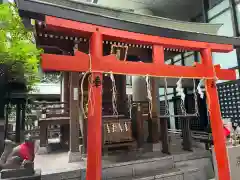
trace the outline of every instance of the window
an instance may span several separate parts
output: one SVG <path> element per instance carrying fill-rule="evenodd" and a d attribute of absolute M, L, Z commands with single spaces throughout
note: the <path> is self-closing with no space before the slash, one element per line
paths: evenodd
<path fill-rule="evenodd" d="M 209 0 L 209 9 L 210 9 L 217 5 L 223 1 L 225 0 Z"/>
<path fill-rule="evenodd" d="M 233 31 L 233 27 L 231 18 L 231 14 L 230 10 L 228 10 L 223 13 L 219 15 L 213 19 L 211 19 L 209 23 L 216 24 L 223 24 L 218 31 L 218 35 L 228 36 L 232 37 L 234 35 Z M 237 66 L 238 62 L 237 61 L 236 50 L 233 51 L 228 53 L 213 53 L 213 58 L 214 64 L 220 64 L 222 68 L 231 68 Z M 212 11 L 211 9 L 210 11 Z"/>

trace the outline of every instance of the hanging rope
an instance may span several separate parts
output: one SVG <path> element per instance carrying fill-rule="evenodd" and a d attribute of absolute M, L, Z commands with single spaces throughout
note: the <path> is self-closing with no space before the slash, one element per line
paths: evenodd
<path fill-rule="evenodd" d="M 109 125 L 107 124 L 106 123 L 107 128 L 107 132 L 110 133 L 111 132 L 110 129 Z"/>
<path fill-rule="evenodd" d="M 128 129 L 128 125 L 125 121 L 124 123 L 125 131 L 126 131 L 130 130 Z"/>
<path fill-rule="evenodd" d="M 132 105 L 131 94 L 130 96 L 129 94 L 128 99 L 129 112 L 130 120 L 132 117 Z"/>
<path fill-rule="evenodd" d="M 91 113 L 88 115 L 92 116 L 94 114 L 95 108 L 94 110 L 95 106 L 95 100 L 93 99 L 96 99 L 91 97 L 94 97 L 94 92 L 92 86 L 93 85 L 90 85 L 89 91 L 88 94 L 88 114 L 89 112 L 89 104 L 91 108 Z M 93 76 L 91 73 L 88 78 L 88 84 L 94 84 L 92 83 L 94 83 Z"/>
<path fill-rule="evenodd" d="M 92 61 L 90 53 L 89 55 L 88 53 L 89 57 L 89 71 L 85 72 L 82 78 L 80 86 L 81 90 L 80 88 L 81 94 L 81 99 L 80 106 L 83 113 L 84 118 L 87 118 L 86 111 L 84 108 L 84 90 L 83 85 L 84 87 L 84 81 L 88 75 L 88 84 L 92 84 L 93 83 L 92 72 Z M 93 92 L 92 90 L 92 86 L 88 86 L 90 87 L 88 94 L 88 105 L 90 105 L 92 109 L 92 111 L 91 115 L 93 115 L 94 111 L 94 104 L 95 104 L 93 100 L 92 99 Z"/>
<path fill-rule="evenodd" d="M 194 85 L 193 90 L 194 97 L 195 107 L 195 115 L 198 116 L 199 116 L 198 105 L 198 101 L 196 89 L 196 83 L 194 78 L 193 80 L 193 87 Z"/>
<path fill-rule="evenodd" d="M 145 80 L 146 80 L 147 93 L 147 97 L 149 102 L 148 105 L 149 103 L 149 114 L 151 119 L 152 117 L 152 101 L 151 86 L 150 79 L 148 75 L 147 75 Z"/>
<path fill-rule="evenodd" d="M 87 75 L 91 73 L 86 73 L 88 72 L 84 73 L 84 74 L 81 80 L 80 86 L 81 98 L 80 105 L 84 118 L 87 118 L 84 106 L 84 91 L 83 87 L 84 81 Z"/>
<path fill-rule="evenodd" d="M 164 79 L 164 86 L 165 84 L 164 89 L 165 104 L 165 115 L 163 116 L 170 116 L 169 107 L 169 105 L 167 93 L 168 85 L 166 77 Z"/>
<path fill-rule="evenodd" d="M 181 96 L 180 107 L 183 115 L 187 115 L 187 113 L 185 107 L 185 95 L 184 90 L 182 86 L 182 78 L 180 78 L 177 83 L 177 86 L 176 91 L 179 93 L 177 94 Z"/>
<path fill-rule="evenodd" d="M 117 103 L 117 90 L 115 80 L 113 73 L 110 73 L 110 78 L 112 82 L 112 102 L 113 114 L 114 116 L 118 116 Z"/>
<path fill-rule="evenodd" d="M 210 114 L 210 109 L 211 101 L 208 91 L 209 90 L 206 90 L 207 98 L 207 109 Z M 216 71 L 214 65 L 212 66 L 213 68 L 213 72 L 214 74 L 213 81 L 215 81 L 215 86 L 216 84 L 216 82 L 219 80 L 216 74 Z M 204 80 L 205 81 L 207 81 L 206 77 Z"/>
<path fill-rule="evenodd" d="M 111 45 L 110 55 L 111 54 L 115 54 L 117 58 L 120 60 L 120 58 L 121 50 L 119 49 L 116 48 L 119 48 L 125 49 L 124 57 L 123 61 L 126 61 L 128 52 L 128 46 L 125 45 L 125 46 L 113 44 L 114 45 Z M 114 51 L 114 48 L 118 49 L 116 50 L 116 54 Z"/>

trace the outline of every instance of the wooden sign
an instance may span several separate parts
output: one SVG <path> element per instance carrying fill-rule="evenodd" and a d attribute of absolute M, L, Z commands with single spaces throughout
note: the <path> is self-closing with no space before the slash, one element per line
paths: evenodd
<path fill-rule="evenodd" d="M 104 140 L 104 144 L 122 143 L 126 142 L 133 141 L 132 135 L 131 122 L 129 119 L 108 119 L 109 120 L 104 120 L 103 124 Z"/>

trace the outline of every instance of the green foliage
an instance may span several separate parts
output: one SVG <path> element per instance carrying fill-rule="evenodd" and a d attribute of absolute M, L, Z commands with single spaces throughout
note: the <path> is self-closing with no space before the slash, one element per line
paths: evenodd
<path fill-rule="evenodd" d="M 5 64 L 9 67 L 11 78 L 18 81 L 23 81 L 26 83 L 28 90 L 32 90 L 35 83 L 39 81 L 38 74 L 38 70 L 40 58 L 41 50 L 37 49 L 34 40 L 34 36 L 32 32 L 25 29 L 21 19 L 18 14 L 18 11 L 15 5 L 10 3 L 0 4 L 0 64 Z"/>

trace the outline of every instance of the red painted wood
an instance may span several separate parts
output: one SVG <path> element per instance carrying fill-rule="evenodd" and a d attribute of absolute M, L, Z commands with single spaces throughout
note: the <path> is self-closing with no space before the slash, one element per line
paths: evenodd
<path fill-rule="evenodd" d="M 104 35 L 104 40 L 118 40 L 122 42 L 131 43 L 135 43 L 148 44 L 150 45 L 155 44 L 162 45 L 166 48 L 179 48 L 187 50 L 194 50 L 198 51 L 202 49 L 208 48 L 212 49 L 213 52 L 229 52 L 233 50 L 233 46 L 231 45 L 218 44 L 212 43 L 200 42 L 184 40 L 154 36 L 125 31 L 108 28 L 89 24 L 73 21 L 54 17 L 46 16 L 46 24 L 48 29 L 51 30 L 55 30 L 69 33 L 74 32 L 74 33 L 78 32 L 78 34 L 81 33 L 85 36 L 89 36 L 94 32 L 98 31 L 99 32 Z"/>
<path fill-rule="evenodd" d="M 153 63 L 155 63 L 159 65 L 162 64 L 162 65 L 165 64 L 164 53 L 164 47 L 162 46 L 157 45 L 153 45 L 153 56 L 152 54 Z"/>
<path fill-rule="evenodd" d="M 227 152 L 226 147 L 226 143 L 224 133 L 223 124 L 221 119 L 221 115 L 219 102 L 218 93 L 215 81 L 213 80 L 206 80 L 205 86 L 206 88 L 207 99 L 208 105 L 211 124 L 212 134 L 213 135 L 214 147 L 217 162 L 218 172 L 218 179 L 221 180 L 230 180 L 230 172 L 229 168 Z M 213 67 L 212 60 L 211 50 L 209 49 L 208 49 L 201 51 L 202 61 L 204 65 L 209 67 Z"/>
<path fill-rule="evenodd" d="M 181 77 L 186 78 L 213 78 L 214 74 L 211 67 L 206 67 L 201 64 L 196 64 L 196 67 L 181 66 L 162 64 L 160 65 L 157 60 L 153 63 L 134 62 L 126 61 L 118 61 L 115 55 L 111 55 L 109 56 L 101 57 L 97 58 L 96 56 L 96 61 L 92 61 L 92 71 L 103 72 L 114 72 L 115 74 L 144 75 L 154 76 L 161 77 L 172 77 L 177 78 Z M 78 52 L 75 56 L 67 56 L 44 54 L 42 56 L 42 69 L 45 70 L 70 71 L 84 72 L 89 70 L 90 66 L 89 56 L 83 53 Z M 218 66 L 215 67 L 217 77 L 222 80 L 232 80 L 236 79 L 236 75 L 234 70 L 223 70 Z M 162 59 L 158 53 L 157 56 Z M 91 55 L 93 59 L 95 55 Z"/>
<path fill-rule="evenodd" d="M 90 95 L 88 103 L 88 120 L 87 143 L 87 169 L 86 180 L 101 180 L 102 168 L 102 161 L 101 163 L 102 157 L 102 84 L 100 86 L 96 87 L 94 83 L 90 83 L 88 91 Z M 90 47 L 90 51 L 92 55 L 92 61 L 94 62 L 98 60 L 97 57 L 100 58 L 102 55 L 102 36 L 98 33 L 94 33 L 91 38 Z M 98 76 L 102 82 L 102 74 L 100 73 L 92 73 L 92 80 L 94 80 Z"/>
<path fill-rule="evenodd" d="M 213 74 L 212 69 L 208 68 L 206 68 L 202 65 L 198 65 L 195 67 L 180 66 L 168 65 L 166 64 L 160 65 L 153 63 L 134 62 L 126 61 L 120 61 L 116 59 L 116 56 L 112 55 L 110 55 L 103 58 L 101 60 L 97 61 L 97 64 L 93 64 L 93 69 L 97 71 L 111 72 L 111 71 L 117 74 L 121 74 L 140 75 L 145 75 L 163 77 L 183 77 L 190 78 L 197 77 L 195 78 L 209 77 L 209 78 L 213 76 Z"/>
<path fill-rule="evenodd" d="M 54 70 L 61 71 L 71 71 L 84 72 L 89 69 L 89 56 L 86 54 L 79 51 L 78 50 L 75 54 L 75 56 L 60 55 L 52 54 L 42 54 L 41 57 L 42 55 L 41 60 L 42 58 L 41 65 L 42 69 L 46 71 Z"/>
<path fill-rule="evenodd" d="M 236 73 L 234 69 L 221 69 L 220 65 L 216 65 L 214 66 L 216 74 L 216 75 L 219 80 L 236 80 Z"/>

